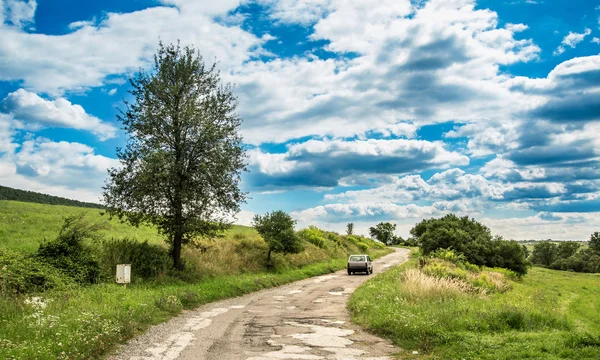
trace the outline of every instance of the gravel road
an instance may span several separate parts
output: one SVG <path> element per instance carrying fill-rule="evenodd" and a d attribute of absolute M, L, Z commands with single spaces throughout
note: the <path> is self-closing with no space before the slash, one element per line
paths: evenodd
<path fill-rule="evenodd" d="M 193 359 L 222 360 L 318 359 L 364 359 L 378 360 L 391 359 L 390 355 L 399 351 L 387 341 L 369 334 L 349 322 L 349 315 L 345 306 L 349 295 L 361 284 L 373 276 L 361 275 L 348 276 L 344 270 L 331 274 L 307 279 L 275 288 L 264 290 L 240 297 L 208 304 L 191 311 L 185 311 L 179 316 L 150 329 L 144 334 L 117 349 L 108 359 L 113 360 L 129 359 L 134 360 L 189 360 Z M 375 274 L 406 261 L 409 251 L 405 249 L 398 249 L 393 253 L 374 261 Z"/>

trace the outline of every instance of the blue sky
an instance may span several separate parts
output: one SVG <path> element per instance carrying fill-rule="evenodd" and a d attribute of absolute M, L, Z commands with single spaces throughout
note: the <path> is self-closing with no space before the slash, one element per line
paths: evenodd
<path fill-rule="evenodd" d="M 98 201 L 107 168 L 119 165 L 114 151 L 126 141 L 115 116 L 128 90 L 127 77 L 148 66 L 159 40 L 196 45 L 208 63 L 216 60 L 224 81 L 235 83 L 250 171 L 244 175 L 242 185 L 251 197 L 236 221 L 248 224 L 253 214 L 280 209 L 289 211 L 302 227 L 312 224 L 341 232 L 350 221 L 361 234 L 378 221 L 393 221 L 403 237 L 418 220 L 453 212 L 478 218 L 497 234 L 516 239 L 586 239 L 596 228 L 600 207 L 600 47 L 600 1 L 485 0 L 252 0 L 146 0 L 85 2 L 70 0 L 0 0 L 0 184 L 88 201 Z"/>

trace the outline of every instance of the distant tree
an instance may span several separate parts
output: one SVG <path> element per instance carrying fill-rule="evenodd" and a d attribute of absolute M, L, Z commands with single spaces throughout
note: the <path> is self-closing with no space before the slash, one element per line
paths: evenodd
<path fill-rule="evenodd" d="M 593 251 L 599 253 L 600 253 L 600 232 L 594 232 L 590 237 L 589 248 Z"/>
<path fill-rule="evenodd" d="M 532 263 L 543 266 L 548 267 L 557 259 L 558 255 L 558 249 L 557 245 L 551 242 L 547 241 L 543 241 L 535 244 L 534 247 L 531 258 Z"/>
<path fill-rule="evenodd" d="M 348 223 L 346 229 L 347 236 L 348 235 L 353 235 L 354 225 L 353 223 Z"/>
<path fill-rule="evenodd" d="M 239 131 L 242 119 L 236 114 L 237 100 L 233 94 L 231 85 L 222 85 L 219 73 L 214 65 L 207 67 L 196 50 L 190 47 L 181 48 L 179 44 L 166 46 L 161 43 L 154 59 L 154 68 L 148 72 L 141 70 L 131 81 L 133 102 L 125 101 L 125 109 L 118 118 L 129 135 L 125 149 L 118 149 L 117 154 L 122 167 L 110 169 L 103 196 L 109 214 L 124 219 L 134 225 L 149 223 L 156 225 L 161 233 L 165 234 L 170 247 L 175 269 L 182 269 L 181 254 L 182 245 L 199 236 L 212 236 L 228 227 L 227 219 L 238 211 L 246 195 L 239 190 L 240 174 L 246 169 L 245 156 Z"/>
<path fill-rule="evenodd" d="M 390 244 L 391 245 L 403 245 L 405 242 L 405 240 L 400 236 L 394 236 Z"/>
<path fill-rule="evenodd" d="M 525 258 L 529 258 L 530 254 L 530 252 L 527 246 L 525 245 L 521 245 L 524 253 L 525 254 Z"/>
<path fill-rule="evenodd" d="M 300 239 L 294 231 L 295 222 L 290 215 L 283 211 L 278 210 L 271 213 L 266 213 L 264 216 L 256 215 L 253 220 L 253 226 L 266 242 L 268 246 L 267 262 L 270 262 L 272 252 L 286 253 L 298 253 L 304 250 Z"/>
<path fill-rule="evenodd" d="M 370 236 L 376 239 L 386 245 L 391 245 L 395 237 L 394 232 L 396 228 L 396 224 L 392 224 L 388 222 L 382 222 L 373 227 L 369 227 Z"/>
<path fill-rule="evenodd" d="M 571 241 L 563 241 L 558 244 L 557 249 L 557 257 L 563 259 L 569 258 L 570 257 L 576 254 L 576 253 L 581 246 L 582 245 L 577 242 Z"/>

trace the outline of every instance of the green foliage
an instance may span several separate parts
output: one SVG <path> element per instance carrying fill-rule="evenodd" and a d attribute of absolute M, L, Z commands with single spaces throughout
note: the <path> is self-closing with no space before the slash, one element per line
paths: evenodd
<path fill-rule="evenodd" d="M 42 262 L 33 256 L 5 249 L 0 249 L 0 296 L 13 296 L 31 293 L 37 293 L 52 289 L 63 289 L 73 285 L 73 281 L 55 268 Z"/>
<path fill-rule="evenodd" d="M 562 241 L 558 244 L 557 249 L 557 257 L 560 259 L 565 259 L 575 255 L 581 246 L 581 244 L 577 242 L 571 241 Z"/>
<path fill-rule="evenodd" d="M 109 214 L 134 224 L 149 223 L 157 226 L 161 233 L 165 234 L 170 245 L 174 268 L 182 269 L 181 256 L 182 246 L 198 236 L 211 236 L 227 228 L 226 219 L 239 211 L 239 204 L 245 200 L 245 195 L 239 188 L 241 172 L 246 169 L 245 155 L 239 130 L 241 119 L 236 113 L 237 102 L 231 85 L 222 85 L 219 73 L 214 64 L 208 68 L 196 50 L 190 46 L 181 48 L 179 44 L 166 46 L 160 43 L 158 51 L 154 58 L 154 68 L 149 71 L 140 70 L 136 77 L 130 79 L 133 102 L 124 101 L 125 109 L 119 117 L 128 135 L 126 147 L 116 151 L 122 167 L 109 169 L 109 180 L 104 188 L 103 199 Z"/>
<path fill-rule="evenodd" d="M 589 247 L 590 249 L 595 252 L 600 253 L 600 232 L 595 232 L 590 236 Z"/>
<path fill-rule="evenodd" d="M 370 236 L 376 239 L 386 245 L 393 245 L 395 241 L 395 237 L 394 232 L 396 228 L 396 224 L 392 224 L 388 222 L 382 222 L 373 227 L 369 227 Z"/>
<path fill-rule="evenodd" d="M 428 255 L 438 249 L 451 249 L 464 255 L 469 263 L 481 266 L 496 267 L 503 267 L 514 271 L 521 275 L 526 274 L 528 265 L 523 249 L 517 242 L 504 240 L 500 237 L 493 239 L 489 228 L 473 219 L 466 217 L 460 217 L 450 214 L 438 219 L 432 218 L 421 221 L 411 230 L 411 234 L 416 238 L 424 255 Z"/>
<path fill-rule="evenodd" d="M 437 249 L 430 254 L 431 257 L 440 259 L 448 261 L 455 264 L 460 264 L 468 262 L 464 254 L 460 253 L 457 252 L 451 249 Z"/>
<path fill-rule="evenodd" d="M 141 242 L 132 239 L 125 238 L 102 241 L 100 252 L 100 257 L 105 277 L 113 279 L 117 264 L 131 264 L 131 277 L 133 282 L 141 280 L 150 280 L 161 276 L 167 273 L 170 268 L 171 262 L 167 249 L 163 246 L 148 243 L 147 241 Z"/>
<path fill-rule="evenodd" d="M 182 303 L 177 296 L 173 295 L 163 295 L 155 300 L 155 304 L 158 309 L 171 313 L 175 314 L 180 312 L 184 308 Z"/>
<path fill-rule="evenodd" d="M 324 236 L 323 231 L 318 228 L 314 226 L 310 226 L 307 228 L 303 229 L 298 232 L 298 236 L 302 239 L 322 249 L 327 248 L 327 242 Z"/>
<path fill-rule="evenodd" d="M 82 208 L 97 208 L 104 209 L 103 205 L 99 204 L 83 202 L 45 194 L 29 191 L 21 190 L 3 186 L 0 186 L 0 200 L 7 200 L 42 204 L 74 206 Z"/>
<path fill-rule="evenodd" d="M 303 249 L 301 241 L 294 231 L 295 222 L 290 215 L 283 211 L 279 210 L 271 213 L 266 213 L 264 216 L 256 215 L 253 220 L 253 226 L 263 238 L 266 242 L 268 246 L 268 250 L 267 261 L 271 261 L 271 252 L 277 252 L 286 254 L 291 253 L 300 253 Z"/>
<path fill-rule="evenodd" d="M 531 258 L 532 263 L 538 265 L 548 267 L 555 262 L 558 256 L 558 250 L 557 245 L 551 242 L 547 241 L 543 241 L 535 244 L 534 247 Z"/>
<path fill-rule="evenodd" d="M 106 227 L 104 223 L 90 224 L 84 220 L 84 215 L 65 217 L 63 226 L 55 239 L 42 243 L 35 254 L 35 257 L 41 262 L 53 266 L 78 283 L 83 284 L 95 283 L 99 280 L 100 272 L 100 264 L 94 256 L 89 246 L 83 243 L 87 240 L 96 240 L 98 231 Z"/>
<path fill-rule="evenodd" d="M 558 259 L 551 264 L 549 268 L 560 270 L 589 273 L 600 273 L 600 253 L 595 252 L 590 248 L 581 250 L 574 255 L 567 258 L 562 258 Z"/>
<path fill-rule="evenodd" d="M 483 269 L 478 273 L 465 272 L 444 262 L 435 268 L 431 267 L 432 274 L 437 280 L 415 286 L 406 275 L 407 271 L 418 271 L 416 259 L 407 264 L 393 269 L 368 281 L 357 289 L 351 297 L 348 305 L 353 321 L 379 335 L 390 339 L 403 350 L 398 356 L 410 358 L 413 351 L 419 351 L 419 357 L 437 359 L 560 359 L 600 359 L 600 314 L 597 310 L 600 305 L 600 278 L 592 275 L 560 272 L 539 268 L 534 268 L 518 281 L 509 281 L 506 274 L 503 281 L 510 283 L 510 290 L 489 292 L 485 295 L 472 291 L 459 291 L 453 284 L 473 276 L 481 276 L 487 273 L 487 285 L 480 283 L 484 288 L 496 281 L 496 273 L 505 271 L 500 269 L 487 270 Z M 423 281 L 431 280 L 424 276 Z"/>

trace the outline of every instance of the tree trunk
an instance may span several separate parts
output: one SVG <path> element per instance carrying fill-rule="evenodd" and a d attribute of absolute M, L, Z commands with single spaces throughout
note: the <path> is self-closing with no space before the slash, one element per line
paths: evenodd
<path fill-rule="evenodd" d="M 183 235 L 181 231 L 179 231 L 180 226 L 179 226 L 174 235 L 173 242 L 172 258 L 173 256 L 173 265 L 176 270 L 183 270 L 183 265 L 181 261 L 181 255 L 182 241 Z"/>

